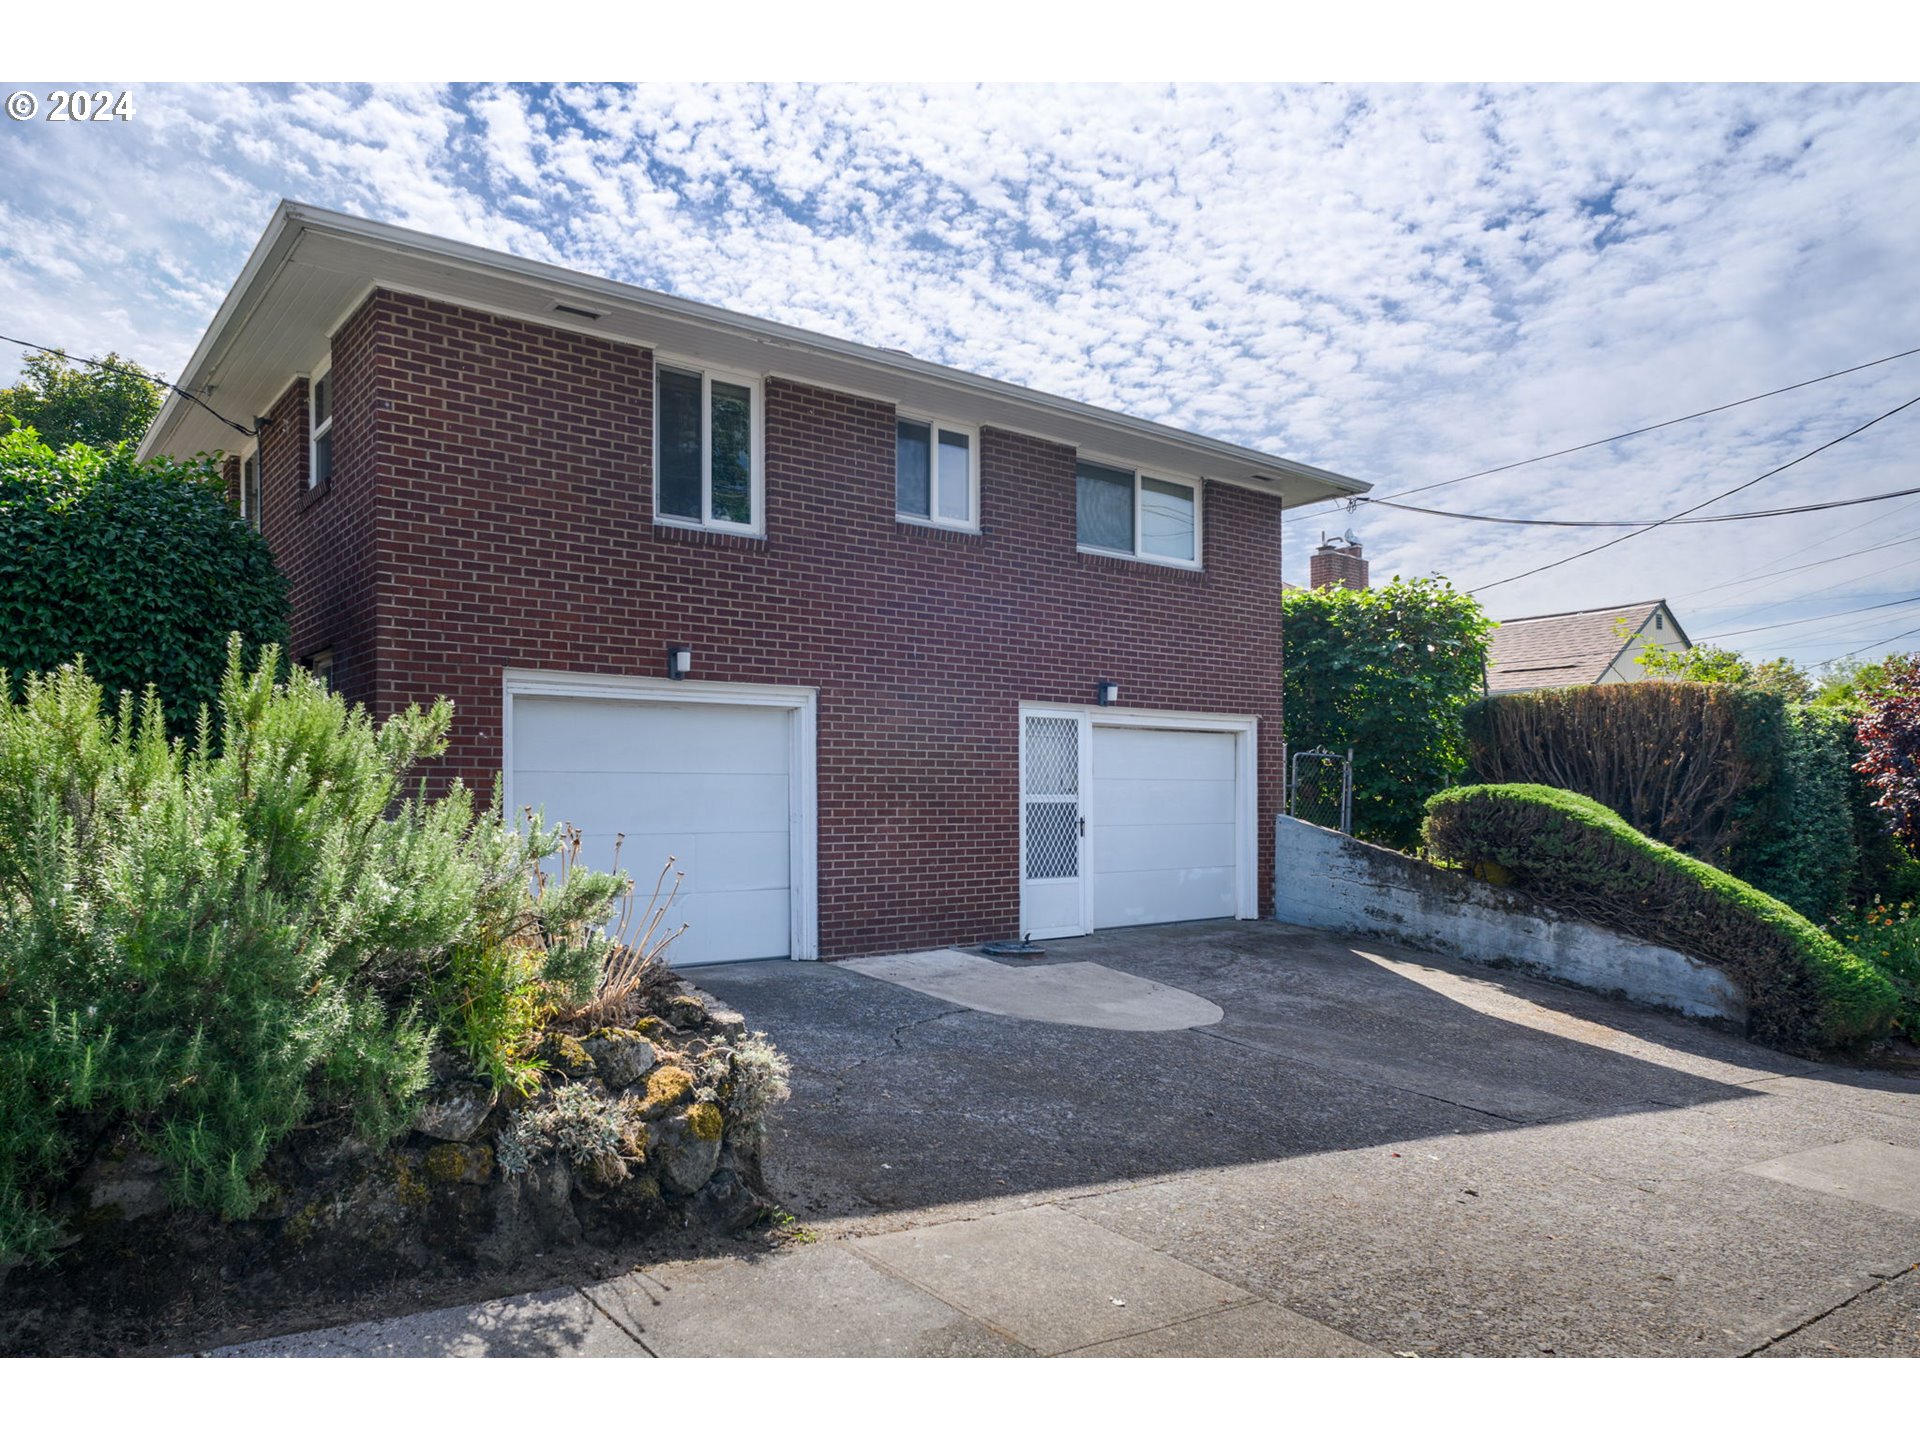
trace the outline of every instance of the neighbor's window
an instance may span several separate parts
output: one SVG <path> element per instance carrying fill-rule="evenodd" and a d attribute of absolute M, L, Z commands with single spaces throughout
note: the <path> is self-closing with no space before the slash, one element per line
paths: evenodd
<path fill-rule="evenodd" d="M 304 667 L 330 691 L 334 690 L 334 650 L 330 647 L 313 653 L 304 661 Z"/>
<path fill-rule="evenodd" d="M 665 520 L 728 529 L 757 531 L 761 528 L 761 406 L 759 381 L 750 378 L 662 365 L 656 370 L 656 515 Z"/>
<path fill-rule="evenodd" d="M 896 516 L 901 519 L 955 528 L 977 528 L 978 460 L 977 434 L 971 430 L 942 422 L 901 417 L 896 422 Z"/>
<path fill-rule="evenodd" d="M 333 438 L 331 434 L 333 419 L 333 391 L 329 367 L 316 374 L 310 386 L 310 461 L 308 479 L 308 487 L 316 487 L 329 482 L 333 469 Z"/>
<path fill-rule="evenodd" d="M 261 528 L 261 487 L 259 454 L 257 449 L 242 459 L 240 489 L 240 512 L 251 528 L 257 531 Z"/>
<path fill-rule="evenodd" d="M 1082 459 L 1077 468 L 1078 543 L 1082 548 L 1123 554 L 1164 563 L 1192 565 L 1198 564 L 1198 486 L 1190 482 L 1162 479 Z"/>

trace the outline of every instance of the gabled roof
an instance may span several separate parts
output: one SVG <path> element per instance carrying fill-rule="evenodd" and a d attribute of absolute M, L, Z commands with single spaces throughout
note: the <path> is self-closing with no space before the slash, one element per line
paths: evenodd
<path fill-rule="evenodd" d="M 1597 683 L 1657 612 L 1663 611 L 1680 645 L 1690 644 L 1663 598 L 1608 607 L 1502 620 L 1490 637 L 1487 685 L 1491 693 Z"/>
<path fill-rule="evenodd" d="M 1366 492 L 1369 484 L 1279 456 L 878 348 L 436 236 L 283 201 L 176 383 L 207 398 L 214 409 L 243 422 L 265 412 L 291 381 L 324 357 L 329 336 L 375 288 L 386 288 L 705 361 L 719 367 L 777 376 L 974 423 L 1018 431 L 1133 464 L 1279 495 L 1286 507 Z M 235 434 L 198 406 L 172 392 L 141 443 L 141 455 L 235 448 Z"/>

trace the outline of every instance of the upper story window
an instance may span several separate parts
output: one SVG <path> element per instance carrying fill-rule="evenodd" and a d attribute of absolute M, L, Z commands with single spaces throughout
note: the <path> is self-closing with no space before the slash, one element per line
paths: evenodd
<path fill-rule="evenodd" d="M 662 521 L 757 534 L 763 530 L 762 401 L 760 381 L 752 377 L 662 363 L 656 367 L 655 416 L 656 434 L 655 513 Z"/>
<path fill-rule="evenodd" d="M 949 423 L 900 416 L 896 422 L 896 514 L 899 519 L 953 528 L 978 528 L 978 432 Z"/>
<path fill-rule="evenodd" d="M 1083 459 L 1077 469 L 1078 544 L 1082 549 L 1125 555 L 1158 563 L 1196 567 L 1199 563 L 1199 491 L 1196 483 L 1158 478 Z"/>
<path fill-rule="evenodd" d="M 329 365 L 316 373 L 309 388 L 310 412 L 310 449 L 308 482 L 309 488 L 327 484 L 333 472 L 333 438 L 331 432 L 333 420 L 333 390 Z"/>
<path fill-rule="evenodd" d="M 261 484 L 259 452 L 256 448 L 242 458 L 239 491 L 240 514 L 252 529 L 258 531 L 261 527 Z"/>

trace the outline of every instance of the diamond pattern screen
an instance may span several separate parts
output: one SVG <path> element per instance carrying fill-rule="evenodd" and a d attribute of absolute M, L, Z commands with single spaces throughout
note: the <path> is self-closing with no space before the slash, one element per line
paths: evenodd
<path fill-rule="evenodd" d="M 1079 802 L 1079 722 L 1071 718 L 1031 716 L 1026 720 L 1026 877 L 1031 880 L 1070 878 L 1078 876 Z"/>

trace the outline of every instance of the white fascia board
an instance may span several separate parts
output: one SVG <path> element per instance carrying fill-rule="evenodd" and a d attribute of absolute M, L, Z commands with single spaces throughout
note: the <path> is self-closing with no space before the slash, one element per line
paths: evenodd
<path fill-rule="evenodd" d="M 324 233 L 398 255 L 425 257 L 452 270 L 481 275 L 509 275 L 537 287 L 549 298 L 577 298 L 642 317 L 653 315 L 760 345 L 831 359 L 872 372 L 875 394 L 887 392 L 886 376 L 905 376 L 956 394 L 995 401 L 1035 417 L 1023 432 L 1058 440 L 1046 427 L 1047 417 L 1182 451 L 1195 457 L 1194 471 L 1208 478 L 1274 492 L 1289 478 L 1330 492 L 1302 499 L 1301 504 L 1368 492 L 1370 483 L 1253 449 L 891 351 L 745 315 L 657 291 L 465 243 L 284 200 L 180 381 L 190 389 L 218 348 L 221 336 L 247 306 L 243 298 L 285 255 L 302 230 Z M 143 455 L 156 448 L 182 401 L 176 394 L 162 410 L 142 446 Z M 1248 479 L 1207 474 L 1207 459 L 1246 472 Z"/>

